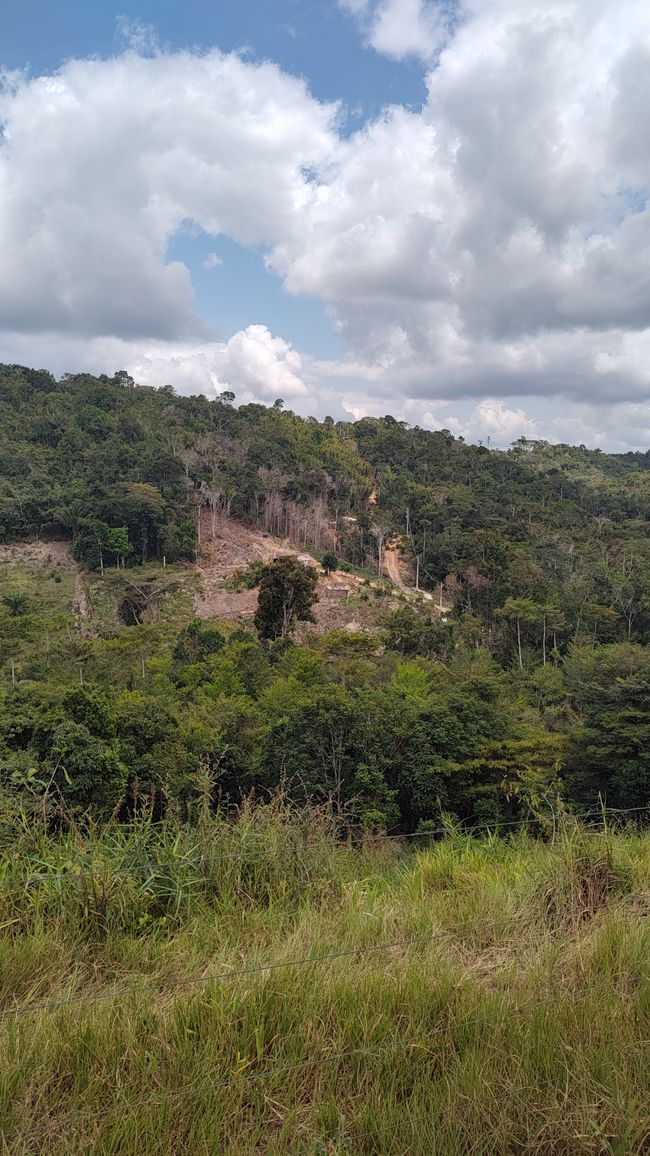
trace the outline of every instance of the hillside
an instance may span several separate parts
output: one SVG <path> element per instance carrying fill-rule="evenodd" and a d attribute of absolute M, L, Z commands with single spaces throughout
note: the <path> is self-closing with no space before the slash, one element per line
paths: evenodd
<path fill-rule="evenodd" d="M 235 806 L 244 795 L 283 788 L 296 800 L 329 800 L 361 824 L 407 833 L 452 813 L 461 822 L 505 821 L 562 808 L 643 806 L 650 802 L 650 543 L 650 460 L 647 454 L 609 455 L 574 447 L 519 442 L 506 453 L 468 445 L 444 431 L 412 430 L 388 417 L 348 423 L 302 419 L 276 405 L 236 407 L 230 394 L 212 400 L 139 387 L 124 375 L 55 379 L 45 372 L 5 365 L 0 372 L 0 777 L 12 805 L 127 817 L 147 799 L 158 815 L 175 808 L 188 815 L 208 776 L 214 805 Z M 253 623 L 260 567 L 277 556 L 297 556 L 317 577 L 313 620 L 295 623 L 292 639 L 260 642 Z M 319 562 L 334 551 L 336 566 L 326 574 Z"/>
<path fill-rule="evenodd" d="M 419 586 L 435 592 L 442 582 L 459 611 L 478 615 L 492 647 L 511 648 L 514 636 L 502 612 L 508 598 L 534 602 L 520 618 L 527 644 L 536 645 L 545 603 L 564 618 L 553 630 L 559 646 L 585 628 L 604 641 L 649 639 L 649 589 L 650 454 L 611 455 L 576 447 L 520 442 L 505 452 L 467 445 L 446 432 L 407 428 L 390 417 L 346 423 L 299 418 L 277 404 L 233 406 L 233 398 L 178 397 L 168 386 L 158 390 L 136 387 L 124 373 L 110 379 L 68 375 L 59 383 L 43 371 L 0 366 L 0 541 L 63 537 L 73 541 L 76 558 L 85 569 L 98 569 L 102 563 L 194 560 L 200 519 L 208 527 L 225 515 L 312 552 L 334 547 L 342 560 L 377 574 L 382 544 L 398 533 L 414 582 L 415 560 L 419 555 Z"/>

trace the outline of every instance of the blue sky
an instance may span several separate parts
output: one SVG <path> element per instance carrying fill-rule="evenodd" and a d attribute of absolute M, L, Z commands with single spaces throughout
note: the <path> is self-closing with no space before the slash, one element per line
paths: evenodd
<path fill-rule="evenodd" d="M 461 0 L 241 0 L 234 2 L 139 0 L 136 8 L 93 0 L 24 0 L 4 7 L 0 22 L 0 358 L 63 371 L 128 369 L 139 380 L 192 392 L 232 389 L 240 401 L 282 398 L 298 412 L 349 418 L 376 412 L 502 446 L 523 435 L 625 450 L 650 445 L 650 5 L 642 0 Z"/>
<path fill-rule="evenodd" d="M 148 25 L 164 49 L 207 49 L 216 46 L 223 51 L 243 51 L 253 59 L 271 59 L 289 73 L 306 77 L 315 96 L 322 100 L 343 100 L 350 110 L 360 110 L 365 118 L 375 115 L 387 101 L 420 107 L 425 97 L 424 72 L 413 60 L 395 61 L 365 49 L 351 20 L 336 4 L 323 0 L 191 0 L 182 3 L 165 0 L 141 0 L 136 8 L 94 0 L 25 0 L 6 6 L 0 21 L 3 65 L 16 69 L 29 64 L 35 72 L 53 70 L 70 57 L 108 55 L 124 49 L 124 25 Z"/>
<path fill-rule="evenodd" d="M 289 73 L 306 78 L 314 95 L 322 101 L 342 101 L 345 107 L 344 131 L 352 131 L 359 123 L 377 115 L 385 104 L 394 102 L 418 109 L 425 98 L 424 71 L 413 60 L 393 61 L 365 48 L 352 22 L 337 5 L 321 0 L 191 0 L 181 3 L 164 0 L 144 0 L 134 9 L 100 0 L 25 0 L 6 8 L 0 20 L 1 64 L 12 69 L 28 68 L 34 75 L 57 70 L 70 57 L 109 56 L 123 51 L 130 34 L 140 27 L 166 50 L 204 50 L 216 47 L 225 52 L 242 52 L 248 60 L 272 60 Z M 311 297 L 287 295 L 279 278 L 265 268 L 263 251 L 241 247 L 225 236 L 216 245 L 204 232 L 181 231 L 168 247 L 169 260 L 183 260 L 192 271 L 198 314 L 219 338 L 253 323 L 265 324 L 316 357 L 339 357 L 343 349 L 323 303 Z M 219 253 L 223 265 L 206 269 L 202 263 L 211 252 Z"/>

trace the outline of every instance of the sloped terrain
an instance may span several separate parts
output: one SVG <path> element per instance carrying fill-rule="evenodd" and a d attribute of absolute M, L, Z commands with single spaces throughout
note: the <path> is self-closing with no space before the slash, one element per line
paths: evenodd
<path fill-rule="evenodd" d="M 287 539 L 274 536 L 231 518 L 221 518 L 215 525 L 213 536 L 210 516 L 206 511 L 201 528 L 202 542 L 196 568 L 200 576 L 201 588 L 194 598 L 197 617 L 206 620 L 211 618 L 245 621 L 253 617 L 257 604 L 257 590 L 242 588 L 241 575 L 254 562 L 268 563 L 278 556 L 287 555 L 299 557 L 305 564 L 319 568 L 318 602 L 314 608 L 315 626 L 301 625 L 300 630 L 363 629 L 377 631 L 377 609 L 396 609 L 399 604 L 379 582 L 366 580 L 360 575 L 339 570 L 329 575 L 322 574 L 318 560 Z M 400 578 L 400 590 L 407 594 L 407 588 Z"/>

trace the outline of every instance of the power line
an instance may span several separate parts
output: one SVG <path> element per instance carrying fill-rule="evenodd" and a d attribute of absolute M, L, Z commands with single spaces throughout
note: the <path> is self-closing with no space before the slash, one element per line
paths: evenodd
<path fill-rule="evenodd" d="M 153 872 L 158 869 L 170 867 L 207 865 L 218 862 L 235 860 L 252 854 L 260 858 L 271 858 L 289 851 L 299 852 L 308 849 L 334 848 L 343 850 L 379 846 L 387 842 L 397 842 L 420 839 L 425 843 L 435 836 L 452 833 L 470 835 L 478 831 L 493 831 L 496 835 L 501 828 L 539 824 L 540 820 L 534 817 L 501 822 L 497 824 L 481 824 L 466 828 L 455 828 L 450 824 L 427 830 L 389 835 L 380 834 L 350 841 L 345 839 L 297 842 L 291 847 L 265 848 L 243 846 L 236 850 L 201 858 L 197 864 L 189 858 L 135 865 L 111 870 L 111 875 L 116 876 Z M 42 872 L 34 873 L 13 881 L 0 881 L 0 886 L 11 887 L 31 882 L 49 881 L 68 878 L 74 881 L 95 876 L 107 868 L 104 863 L 96 867 L 77 872 L 73 870 L 46 873 Z"/>
<path fill-rule="evenodd" d="M 250 976 L 266 972 L 310 965 L 321 965 L 347 958 L 363 956 L 397 948 L 432 942 L 456 936 L 464 936 L 519 923 L 520 917 L 514 916 L 507 919 L 392 941 L 367 947 L 354 948 L 329 954 L 303 957 L 282 961 L 270 961 L 245 968 L 218 972 L 174 980 L 161 989 L 157 983 L 150 983 L 138 988 L 125 988 L 104 992 L 100 994 L 75 997 L 64 1000 L 35 1002 L 0 1010 L 0 1019 L 37 1011 L 53 1011 L 68 1007 L 100 1003 L 108 1000 L 157 991 L 161 995 L 180 988 Z"/>
<path fill-rule="evenodd" d="M 389 835 L 378 835 L 351 841 L 336 840 L 296 843 L 291 849 L 286 846 L 273 849 L 266 848 L 242 847 L 236 850 L 202 858 L 196 863 L 189 858 L 136 865 L 108 870 L 111 877 L 119 877 L 151 873 L 169 868 L 206 866 L 214 863 L 242 859 L 249 855 L 261 860 L 287 854 L 290 849 L 295 853 L 306 850 L 329 848 L 345 850 L 363 848 L 420 839 L 425 847 L 436 835 L 470 836 L 479 831 L 485 831 L 497 835 L 503 828 L 524 827 L 540 824 L 548 816 L 474 825 L 467 828 L 455 827 L 451 824 L 421 831 Z M 12 880 L 0 880 L 0 889 L 14 890 L 33 882 L 50 882 L 62 879 L 76 881 L 96 877 L 108 868 L 103 865 L 77 872 L 73 870 L 46 873 L 40 872 Z M 585 812 L 579 815 L 564 814 L 554 819 L 573 819 L 577 822 L 594 818 L 606 819 L 608 815 L 620 815 L 650 811 L 650 804 L 637 807 L 610 809 Z"/>

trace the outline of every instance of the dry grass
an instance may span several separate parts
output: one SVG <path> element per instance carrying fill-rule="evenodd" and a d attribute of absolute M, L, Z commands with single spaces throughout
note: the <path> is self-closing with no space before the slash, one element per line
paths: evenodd
<path fill-rule="evenodd" d="M 357 849 L 335 844 L 327 815 L 291 816 L 274 807 L 244 814 L 236 825 L 214 820 L 194 830 L 136 828 L 56 840 L 23 830 L 12 855 L 7 848 L 0 912 L 0 1053 L 0 1121 L 5 1153 L 249 1153 L 524 1154 L 640 1153 L 649 1151 L 650 926 L 648 920 L 650 837 L 567 833 L 556 847 L 519 838 L 479 842 L 457 837 L 410 853 L 388 844 Z M 61 1001 L 62 1007 L 14 1013 L 17 1005 Z M 60 879 L 57 872 L 89 870 L 92 875 Z M 18 883 L 32 871 L 47 879 Z M 295 960 L 339 956 L 297 965 Z"/>

